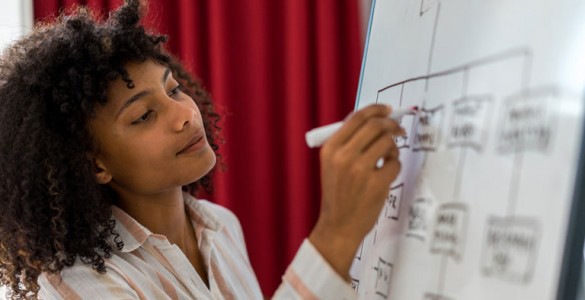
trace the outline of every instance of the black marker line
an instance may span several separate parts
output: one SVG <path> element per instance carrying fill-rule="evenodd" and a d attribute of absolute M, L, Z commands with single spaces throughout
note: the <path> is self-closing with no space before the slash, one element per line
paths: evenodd
<path fill-rule="evenodd" d="M 524 57 L 524 67 L 522 79 L 522 88 L 526 90 L 527 89 L 529 89 L 531 77 L 532 66 L 533 58 L 532 54 L 529 50 L 525 50 Z"/>
<path fill-rule="evenodd" d="M 453 195 L 453 202 L 459 202 L 461 181 L 462 181 L 465 162 L 467 151 L 467 146 L 463 145 L 460 152 L 458 166 L 456 175 L 455 179 L 455 183 Z M 468 88 L 468 74 L 469 70 L 466 66 L 463 70 L 462 87 L 462 94 L 461 96 L 463 100 L 466 97 Z M 452 118 L 456 118 L 453 115 Z"/>
<path fill-rule="evenodd" d="M 459 72 L 467 68 L 474 68 L 474 67 L 509 58 L 517 56 L 531 56 L 530 51 L 524 48 L 517 48 L 509 50 L 497 54 L 473 61 L 469 63 L 456 67 L 439 72 L 422 76 L 413 77 L 402 81 L 391 84 L 380 89 L 379 92 L 383 91 L 396 86 L 409 82 L 420 80 L 425 80 L 433 77 L 437 77 L 449 75 Z"/>
<path fill-rule="evenodd" d="M 462 93 L 462 97 L 464 97 L 467 95 L 468 89 L 468 84 L 469 78 L 468 80 L 469 74 L 469 67 L 467 66 L 466 65 L 463 69 L 463 76 Z"/>
<path fill-rule="evenodd" d="M 438 2 L 437 7 L 437 11 L 433 27 L 433 30 L 427 65 L 427 75 L 420 79 L 425 79 L 425 96 L 422 101 L 421 108 L 424 108 L 426 105 L 426 96 L 428 92 L 429 86 L 429 80 L 431 77 L 430 71 L 431 73 L 432 59 L 433 55 L 437 29 L 440 15 L 441 6 L 441 2 Z M 428 156 L 425 150 L 422 163 L 421 168 L 425 168 L 427 163 Z M 421 17 L 422 15 L 422 10 L 423 0 L 421 0 Z M 404 83 L 409 82 L 409 80 L 402 82 Z M 389 86 L 388 89 L 393 86 Z M 419 125 L 418 121 L 416 124 Z"/>
<path fill-rule="evenodd" d="M 517 205 L 519 185 L 521 174 L 521 170 L 523 159 L 523 152 L 515 151 L 514 156 L 512 175 L 508 201 L 507 214 L 510 217 L 514 217 L 516 208 Z"/>
<path fill-rule="evenodd" d="M 511 185 L 509 191 L 509 195 L 507 211 L 507 215 L 510 217 L 514 217 L 517 208 L 519 184 L 520 184 L 521 170 L 523 163 L 524 149 L 520 149 L 515 151 L 514 152 L 512 176 L 512 180 Z M 524 58 L 524 65 L 522 77 L 522 88 L 526 94 L 532 93 L 529 87 L 530 83 L 530 79 L 532 67 L 532 54 L 526 50 Z"/>
<path fill-rule="evenodd" d="M 399 107 L 402 107 L 403 94 L 404 88 L 404 84 L 402 84 L 401 87 L 400 96 L 399 103 Z"/>
<path fill-rule="evenodd" d="M 510 217 L 515 216 L 518 199 L 518 193 L 521 174 L 521 170 L 523 161 L 523 157 L 524 149 L 514 150 L 513 166 L 511 184 L 509 191 L 509 197 L 508 201 L 507 214 Z M 530 87 L 530 81 L 532 66 L 533 57 L 530 51 L 526 50 L 524 54 L 524 63 L 521 81 L 522 81 L 522 85 L 523 93 L 530 94 L 531 92 Z"/>
<path fill-rule="evenodd" d="M 464 144 L 460 149 L 459 159 L 453 187 L 453 202 L 459 202 L 460 198 L 461 186 L 465 165 L 468 147 L 467 148 Z M 441 261 L 441 269 L 439 279 L 439 284 L 438 293 L 443 294 L 445 285 L 447 280 L 446 271 L 448 264 L 448 254 L 443 254 Z M 461 96 L 463 100 L 467 94 L 468 86 L 468 68 L 464 68 L 463 72 L 462 85 L 462 94 Z"/>
<path fill-rule="evenodd" d="M 437 291 L 437 295 L 442 295 L 444 291 L 446 278 L 445 274 L 446 272 L 448 261 L 447 262 L 448 256 L 448 254 L 443 254 L 441 258 L 440 265 L 440 274 L 438 282 Z"/>
<path fill-rule="evenodd" d="M 459 201 L 460 193 L 460 187 L 463 176 L 464 171 L 464 167 L 467 151 L 467 147 L 462 147 L 460 152 L 458 166 L 456 175 L 455 180 L 453 195 L 453 202 L 457 202 Z"/>
<path fill-rule="evenodd" d="M 435 19 L 432 36 L 431 43 L 431 45 L 429 53 L 427 69 L 427 74 L 430 74 L 431 69 L 432 65 L 433 54 L 434 50 L 436 35 L 438 24 L 441 8 L 441 2 L 439 2 L 437 6 L 437 13 Z M 428 78 L 425 84 L 425 91 L 428 91 Z"/>

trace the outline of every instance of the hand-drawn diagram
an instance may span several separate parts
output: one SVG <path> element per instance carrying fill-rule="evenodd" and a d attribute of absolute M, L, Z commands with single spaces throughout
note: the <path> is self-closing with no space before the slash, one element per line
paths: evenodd
<path fill-rule="evenodd" d="M 465 233 L 467 228 L 467 208 L 464 204 L 451 202 L 441 205 L 436 214 L 436 222 L 433 231 L 434 231 L 431 242 L 431 252 L 442 254 L 449 256 L 458 261 L 462 259 L 463 255 L 463 245 L 465 237 Z"/>
<path fill-rule="evenodd" d="M 491 104 L 493 99 L 490 95 L 480 95 L 476 96 L 470 96 L 453 101 L 453 118 L 452 116 L 448 136 L 448 145 L 451 147 L 470 147 L 478 151 L 482 151 L 483 147 L 486 143 L 487 135 L 488 130 L 484 130 L 488 127 L 489 121 Z"/>
<path fill-rule="evenodd" d="M 393 267 L 391 263 L 385 261 L 381 258 L 379 258 L 378 265 L 373 269 L 377 272 L 376 277 L 375 290 L 375 294 L 384 298 L 388 297 L 392 273 L 392 269 Z"/>
<path fill-rule="evenodd" d="M 548 89 L 550 90 L 524 91 L 505 100 L 505 105 L 501 114 L 502 117 L 497 149 L 503 154 L 527 151 L 539 151 L 546 152 L 549 148 L 551 137 L 554 131 L 555 117 L 551 112 L 550 106 L 555 98 L 556 90 Z"/>
<path fill-rule="evenodd" d="M 386 199 L 385 212 L 385 217 L 390 219 L 397 220 L 399 216 L 400 206 L 402 202 L 402 198 L 403 183 L 394 187 L 391 187 L 389 195 Z"/>
<path fill-rule="evenodd" d="M 407 136 L 394 139 L 404 159 L 420 163 L 414 172 L 401 174 L 392 185 L 379 219 L 371 233 L 360 246 L 351 271 L 352 285 L 362 299 L 397 299 L 392 288 L 400 288 L 400 283 L 392 284 L 403 268 L 398 258 L 401 252 L 391 248 L 393 255 L 383 256 L 379 242 L 391 236 L 395 241 L 389 245 L 397 246 L 399 242 L 407 244 L 407 252 L 413 251 L 431 267 L 424 277 L 426 285 L 421 285 L 420 299 L 433 300 L 461 300 L 449 287 L 458 283 L 449 281 L 452 274 L 475 272 L 471 275 L 510 286 L 524 286 L 533 284 L 543 238 L 542 215 L 519 210 L 523 188 L 524 162 L 527 156 L 543 159 L 555 151 L 553 146 L 557 131 L 558 116 L 553 104 L 563 97 L 560 88 L 555 85 L 532 85 L 531 80 L 535 57 L 529 46 L 515 46 L 442 70 L 431 72 L 437 29 L 440 25 L 442 0 L 420 0 L 417 17 L 434 19 L 426 74 L 415 76 L 377 88 L 375 103 L 385 103 L 394 107 L 419 106 L 417 116 L 404 116 L 398 123 L 407 130 Z M 481 206 L 465 186 L 473 184 L 468 177 L 480 173 L 483 157 L 506 162 L 507 170 L 494 194 L 494 204 L 488 206 L 499 208 L 486 212 L 476 210 Z M 453 168 L 444 172 L 450 185 L 439 187 L 439 193 L 424 191 L 417 179 L 434 170 L 427 164 L 441 164 L 442 159 L 453 161 Z M 468 251 L 470 238 L 478 246 L 473 253 Z M 372 270 L 376 271 L 376 276 L 366 274 Z"/>
<path fill-rule="evenodd" d="M 433 204 L 434 201 L 432 199 L 423 197 L 417 197 L 411 204 L 409 208 L 408 215 L 408 221 L 406 231 L 406 237 L 413 238 L 417 239 L 421 241 L 425 241 L 426 237 L 426 233 L 430 226 L 430 216 Z"/>
<path fill-rule="evenodd" d="M 494 217 L 488 220 L 488 225 L 486 231 L 484 251 L 482 261 L 482 271 L 485 276 L 496 276 L 503 279 L 523 283 L 529 283 L 532 277 L 536 260 L 539 235 L 538 226 L 534 219 L 518 219 Z"/>
<path fill-rule="evenodd" d="M 429 109 L 422 107 L 418 114 L 415 122 L 415 126 L 413 146 L 413 151 L 434 151 L 441 144 L 441 131 L 444 111 L 443 106 L 440 106 Z"/>
<path fill-rule="evenodd" d="M 498 137 L 497 151 L 502 155 L 513 155 L 514 169 L 508 197 L 507 216 L 503 217 L 494 216 L 487 221 L 484 244 L 483 265 L 483 274 L 525 284 L 529 283 L 533 275 L 533 265 L 537 257 L 540 234 L 540 223 L 536 218 L 516 217 L 516 203 L 519 197 L 517 192 L 520 184 L 523 155 L 526 151 L 540 152 L 545 155 L 550 147 L 550 141 L 555 130 L 556 116 L 550 112 L 550 106 L 557 93 L 555 89 L 544 89 L 523 91 L 504 100 Z"/>

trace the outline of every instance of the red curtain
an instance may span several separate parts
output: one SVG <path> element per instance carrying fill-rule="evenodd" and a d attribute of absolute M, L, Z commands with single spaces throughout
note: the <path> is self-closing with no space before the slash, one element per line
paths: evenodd
<path fill-rule="evenodd" d="M 358 0 L 249 0 L 233 1 L 211 0 L 150 0 L 145 25 L 158 32 L 169 34 L 168 50 L 183 60 L 188 68 L 201 79 L 213 97 L 223 115 L 222 132 L 226 142 L 220 149 L 228 171 L 216 173 L 216 191 L 209 198 L 231 209 L 240 219 L 246 238 L 251 260 L 265 294 L 271 295 L 280 282 L 280 278 L 302 241 L 309 233 L 317 218 L 320 200 L 318 150 L 309 150 L 304 141 L 304 133 L 313 127 L 340 120 L 353 109 L 361 60 L 361 48 Z M 120 4 L 122 0 L 34 0 L 35 19 L 43 19 L 75 3 L 85 4 L 104 13 Z"/>

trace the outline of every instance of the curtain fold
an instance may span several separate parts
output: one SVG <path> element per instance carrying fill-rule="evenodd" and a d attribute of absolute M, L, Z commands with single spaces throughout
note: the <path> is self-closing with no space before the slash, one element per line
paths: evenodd
<path fill-rule="evenodd" d="M 214 193 L 207 196 L 213 201 L 231 209 L 240 219 L 247 243 L 250 258 L 265 295 L 271 295 L 281 281 L 281 276 L 303 240 L 309 233 L 317 218 L 320 204 L 320 192 L 318 150 L 307 148 L 304 139 L 305 132 L 315 127 L 340 120 L 352 111 L 357 88 L 361 59 L 361 46 L 358 0 L 245 0 L 238 1 L 208 0 L 150 0 L 144 24 L 152 30 L 170 35 L 166 48 L 182 60 L 190 71 L 197 75 L 210 92 L 223 119 L 221 126 L 225 142 L 220 151 L 228 170 L 216 172 Z M 121 4 L 123 0 L 34 0 L 35 19 L 40 20 L 74 4 L 83 4 L 105 13 Z"/>

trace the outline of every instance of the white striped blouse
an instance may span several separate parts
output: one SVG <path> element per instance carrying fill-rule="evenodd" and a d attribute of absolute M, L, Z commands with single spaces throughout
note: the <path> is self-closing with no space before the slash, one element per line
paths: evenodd
<path fill-rule="evenodd" d="M 124 246 L 120 251 L 115 250 L 111 258 L 105 260 L 106 274 L 101 274 L 93 270 L 91 266 L 78 261 L 71 267 L 65 269 L 58 275 L 43 274 L 38 278 L 41 289 L 39 295 L 41 299 L 263 299 L 257 279 L 250 264 L 240 224 L 234 214 L 225 208 L 204 200 L 197 200 L 185 193 L 185 203 L 193 224 L 209 280 L 209 287 L 207 287 L 182 251 L 175 245 L 169 243 L 165 236 L 154 234 L 119 208 L 112 207 L 113 216 L 116 221 L 116 232 L 120 234 L 119 240 L 124 241 Z M 305 240 L 287 270 L 280 286 L 273 297 L 275 299 L 355 299 L 358 297 L 349 284 L 340 277 L 309 242 Z"/>

